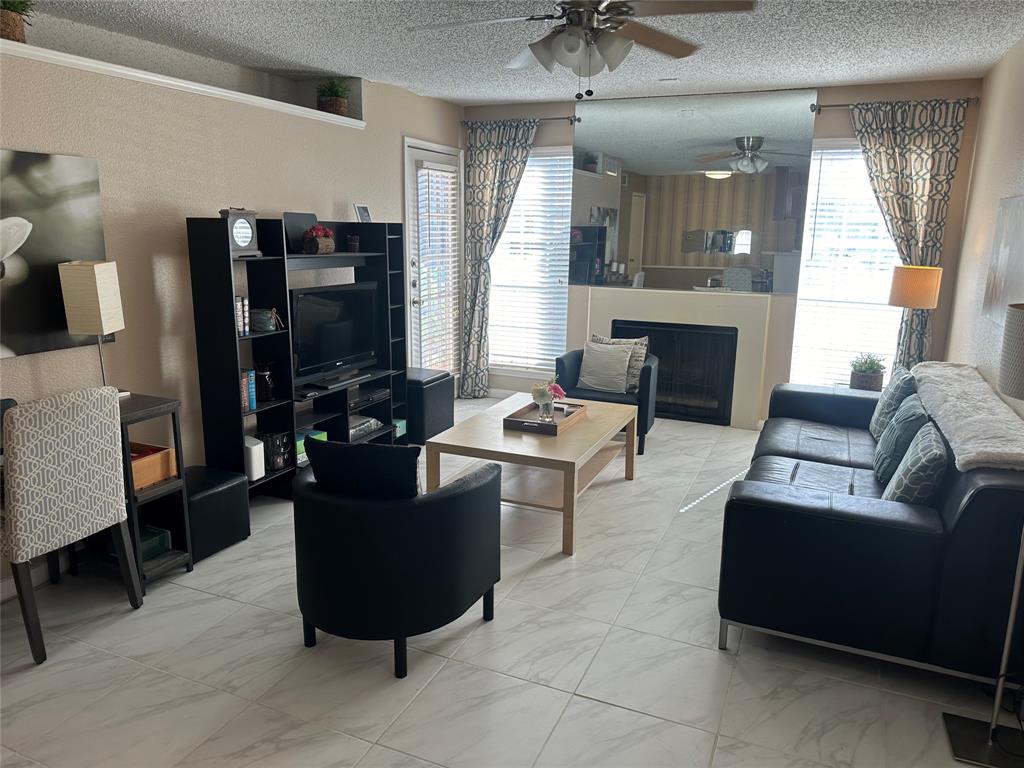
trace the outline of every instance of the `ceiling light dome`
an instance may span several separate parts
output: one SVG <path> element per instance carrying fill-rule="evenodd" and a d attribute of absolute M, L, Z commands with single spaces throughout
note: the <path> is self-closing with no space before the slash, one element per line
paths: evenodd
<path fill-rule="evenodd" d="M 593 76 L 601 72 L 605 66 L 605 60 L 593 45 L 587 47 L 582 64 L 571 68 L 575 75 L 585 78 Z"/>
<path fill-rule="evenodd" d="M 554 40 L 552 45 L 554 56 L 557 62 L 568 68 L 583 66 L 586 62 L 588 46 L 584 31 L 578 28 L 569 27 Z"/>
<path fill-rule="evenodd" d="M 717 170 L 706 170 L 704 173 L 705 177 L 715 180 L 722 180 L 730 178 L 733 175 L 733 171 Z"/>
<path fill-rule="evenodd" d="M 614 71 L 622 62 L 630 51 L 633 45 L 633 40 L 625 38 L 608 31 L 604 31 L 597 37 L 596 47 L 607 65 L 609 72 Z"/>
<path fill-rule="evenodd" d="M 529 44 L 529 48 L 537 62 L 541 64 L 548 72 L 553 72 L 556 61 L 553 48 L 554 42 L 558 35 L 558 31 L 554 31 L 534 43 Z"/>

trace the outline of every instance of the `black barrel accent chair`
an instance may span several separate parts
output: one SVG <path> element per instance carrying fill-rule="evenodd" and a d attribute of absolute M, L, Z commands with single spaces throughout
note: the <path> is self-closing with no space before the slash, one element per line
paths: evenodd
<path fill-rule="evenodd" d="M 382 500 L 346 497 L 318 486 L 311 470 L 300 472 L 293 483 L 297 589 L 306 647 L 315 646 L 317 629 L 336 636 L 360 640 L 393 640 L 396 678 L 406 677 L 406 638 L 435 630 L 459 618 L 483 596 L 483 619 L 493 620 L 494 585 L 500 580 L 500 465 L 489 463 L 444 486 L 415 498 Z"/>

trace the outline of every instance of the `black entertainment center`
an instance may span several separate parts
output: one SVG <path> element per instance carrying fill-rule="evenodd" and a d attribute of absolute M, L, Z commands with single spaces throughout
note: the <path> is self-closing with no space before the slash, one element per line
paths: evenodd
<path fill-rule="evenodd" d="M 287 498 L 296 467 L 295 446 L 296 430 L 323 430 L 329 439 L 344 442 L 407 443 L 403 427 L 407 416 L 406 395 L 405 284 L 402 224 L 391 223 L 319 222 L 334 230 L 339 245 L 358 237 L 360 251 L 315 255 L 297 253 L 285 219 L 255 219 L 261 256 L 231 256 L 228 223 L 225 218 L 188 218 L 187 227 L 206 460 L 208 466 L 245 473 L 244 438 L 248 435 L 274 435 L 292 450 L 282 466 L 249 483 L 250 488 Z M 236 327 L 235 296 L 247 297 L 249 308 L 275 308 L 285 327 L 272 331 L 240 334 Z M 324 285 L 318 275 L 312 288 L 290 288 L 288 276 L 300 271 L 332 269 L 351 267 L 355 282 Z M 274 387 L 247 410 L 238 371 L 247 368 L 268 371 Z M 373 430 L 350 434 L 350 419 L 374 418 Z"/>

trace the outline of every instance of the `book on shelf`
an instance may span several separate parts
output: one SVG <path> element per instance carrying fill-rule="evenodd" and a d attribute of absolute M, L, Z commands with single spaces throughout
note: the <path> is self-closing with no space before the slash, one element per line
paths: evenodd
<path fill-rule="evenodd" d="M 242 303 L 242 296 L 235 296 L 234 299 L 235 321 L 236 325 L 236 331 L 239 336 L 243 335 L 244 326 L 243 326 Z"/>
<path fill-rule="evenodd" d="M 247 376 L 246 380 L 247 384 L 247 395 L 250 411 L 255 411 L 257 406 L 256 395 L 255 370 L 251 369 L 246 370 Z"/>
<path fill-rule="evenodd" d="M 248 377 L 246 371 L 242 368 L 239 379 L 242 410 L 243 415 L 250 413 L 248 393 Z"/>

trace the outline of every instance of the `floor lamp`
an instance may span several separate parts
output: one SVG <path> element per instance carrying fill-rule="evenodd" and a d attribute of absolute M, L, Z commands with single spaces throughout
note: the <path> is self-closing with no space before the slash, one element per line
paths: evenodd
<path fill-rule="evenodd" d="M 102 382 L 106 386 L 105 372 L 103 364 L 102 349 L 103 336 L 125 329 L 119 286 L 116 261 L 72 261 L 58 264 L 59 275 L 69 334 L 74 335 L 95 335 L 97 339 Z"/>
<path fill-rule="evenodd" d="M 1015 574 L 991 718 L 986 722 L 947 713 L 942 714 L 955 759 L 962 762 L 994 768 L 1024 768 L 1024 738 L 1018 728 L 998 724 L 1021 592 L 1024 569 L 1024 526 L 1022 528 Z M 1012 398 L 1024 400 L 1024 304 L 1011 304 L 1007 311 L 1000 358 L 998 388 L 1001 393 Z"/>

